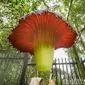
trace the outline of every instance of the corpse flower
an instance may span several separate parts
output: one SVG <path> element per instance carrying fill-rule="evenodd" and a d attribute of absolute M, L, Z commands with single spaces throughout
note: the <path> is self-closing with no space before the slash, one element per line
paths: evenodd
<path fill-rule="evenodd" d="M 72 28 L 66 21 L 62 19 L 62 17 L 57 15 L 54 13 L 47 10 L 42 10 L 44 11 L 36 11 L 28 14 L 23 18 L 20 19 L 18 26 L 15 27 L 15 29 L 13 29 L 11 34 L 10 34 L 8 38 L 11 43 L 12 43 L 13 47 L 18 48 L 16 49 L 20 51 L 21 52 L 28 52 L 33 55 L 34 55 L 36 62 L 37 69 L 40 71 L 45 71 L 50 70 L 50 69 L 52 65 L 53 57 L 55 48 L 56 49 L 64 47 L 62 48 L 68 48 L 72 46 L 73 45 L 77 35 L 75 31 Z"/>

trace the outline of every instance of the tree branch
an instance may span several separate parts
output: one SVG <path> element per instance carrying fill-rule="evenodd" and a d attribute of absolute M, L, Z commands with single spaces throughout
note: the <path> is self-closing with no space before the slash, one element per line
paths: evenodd
<path fill-rule="evenodd" d="M 1 30 L 4 28 L 15 28 L 11 26 L 12 27 L 0 27 L 0 31 Z"/>
<path fill-rule="evenodd" d="M 85 25 L 84 28 L 80 30 L 80 35 L 85 29 Z"/>
<path fill-rule="evenodd" d="M 67 22 L 70 14 L 70 13 L 72 5 L 73 0 L 71 0 L 70 3 L 69 9 L 67 17 Z"/>
<path fill-rule="evenodd" d="M 45 0 L 42 0 L 42 1 L 47 8 L 47 9 L 51 8 L 46 4 Z"/>
<path fill-rule="evenodd" d="M 80 30 L 79 34 L 78 32 L 79 35 L 76 41 L 76 44 L 78 42 L 79 38 L 80 38 L 82 33 L 85 29 L 85 25 L 84 28 Z"/>

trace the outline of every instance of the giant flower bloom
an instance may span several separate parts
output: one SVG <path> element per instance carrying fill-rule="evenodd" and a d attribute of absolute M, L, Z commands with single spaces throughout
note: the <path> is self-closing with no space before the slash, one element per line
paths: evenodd
<path fill-rule="evenodd" d="M 50 69 L 52 65 L 53 56 L 54 52 L 54 49 L 63 48 L 61 47 L 65 48 L 68 48 L 72 46 L 73 45 L 77 35 L 75 31 L 72 28 L 66 21 L 62 19 L 62 17 L 57 15 L 54 13 L 47 10 L 42 10 L 44 11 L 36 11 L 28 14 L 24 17 L 20 19 L 18 26 L 15 27 L 15 29 L 13 29 L 11 34 L 10 34 L 8 38 L 11 43 L 12 43 L 13 47 L 17 48 L 21 52 L 29 52 L 29 53 L 34 55 L 36 60 L 37 69 L 40 71 L 43 71 L 50 70 Z"/>

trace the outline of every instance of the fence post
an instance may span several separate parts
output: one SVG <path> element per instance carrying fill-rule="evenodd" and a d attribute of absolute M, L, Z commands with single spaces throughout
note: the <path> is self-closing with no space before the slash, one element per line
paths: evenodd
<path fill-rule="evenodd" d="M 28 53 L 25 53 L 24 55 L 24 59 L 22 71 L 20 80 L 19 85 L 25 85 L 25 75 L 28 62 Z"/>

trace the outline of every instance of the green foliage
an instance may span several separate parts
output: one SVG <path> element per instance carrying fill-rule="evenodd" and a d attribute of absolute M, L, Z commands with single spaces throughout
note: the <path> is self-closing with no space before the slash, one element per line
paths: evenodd
<path fill-rule="evenodd" d="M 18 52 L 14 51 L 9 51 L 5 53 L 1 53 L 0 51 L 0 78 L 1 76 L 0 80 L 0 84 L 3 85 L 17 85 L 19 82 L 22 68 L 23 64 L 23 55 Z M 17 60 L 14 59 L 15 57 L 16 59 Z"/>

